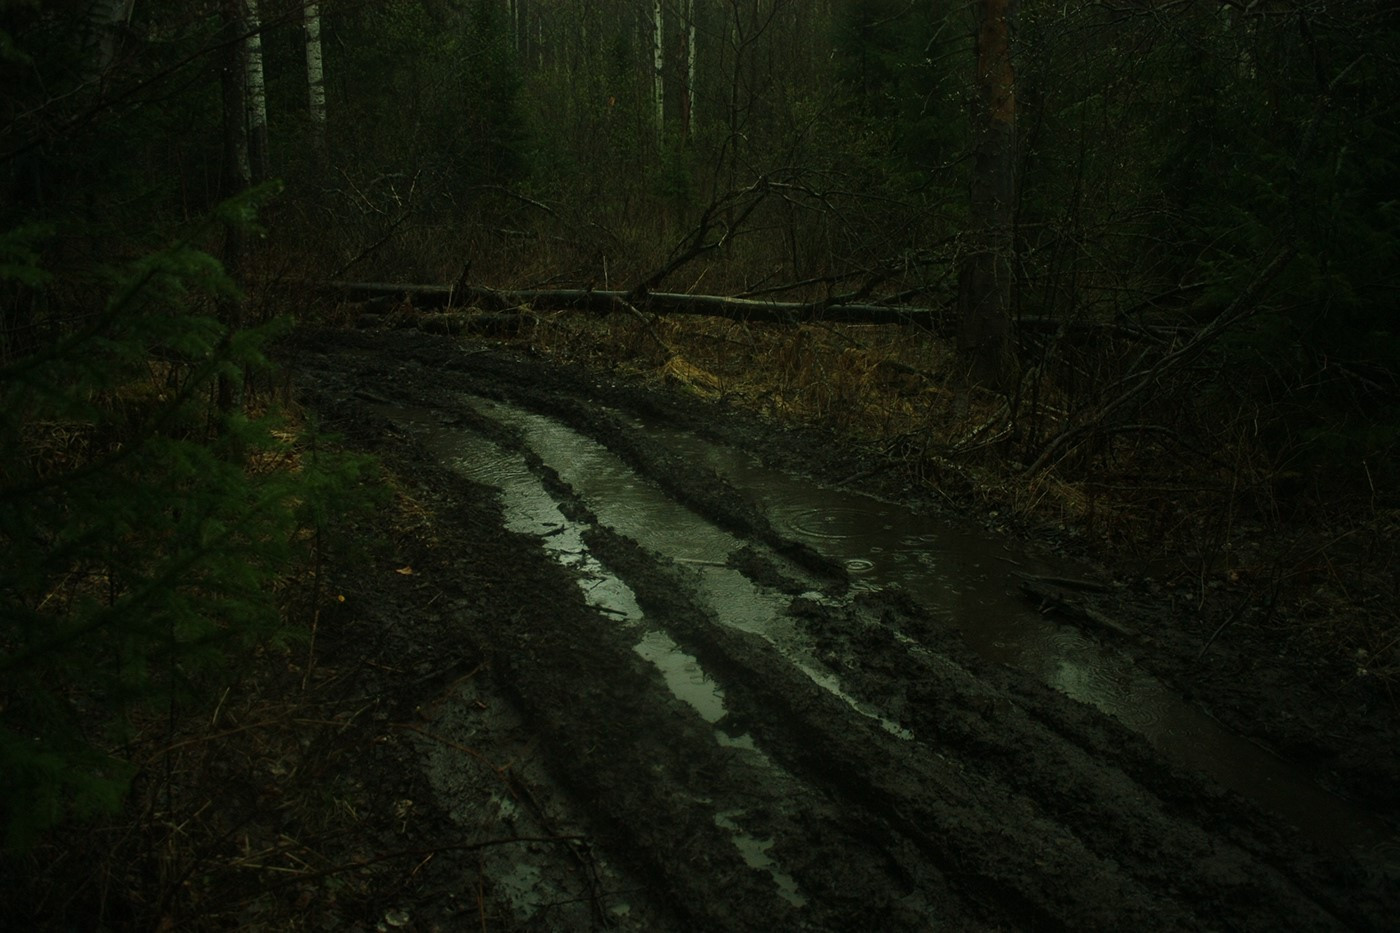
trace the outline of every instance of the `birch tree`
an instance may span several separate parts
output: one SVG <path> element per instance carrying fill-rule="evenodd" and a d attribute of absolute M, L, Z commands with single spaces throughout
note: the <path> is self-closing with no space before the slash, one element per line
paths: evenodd
<path fill-rule="evenodd" d="M 258 0 L 247 0 L 246 21 L 248 32 L 246 58 L 248 147 L 251 179 L 256 183 L 265 180 L 269 174 L 269 146 L 267 122 L 266 95 L 261 38 L 261 18 Z"/>
<path fill-rule="evenodd" d="M 664 21 L 662 0 L 653 0 L 653 93 L 656 128 L 659 145 L 664 145 L 664 105 L 665 99 L 664 76 Z"/>
<path fill-rule="evenodd" d="M 308 93 L 308 112 L 313 143 L 319 153 L 324 147 L 326 132 L 326 104 L 321 37 L 321 23 L 318 2 L 307 2 L 304 12 L 305 41 Z"/>
<path fill-rule="evenodd" d="M 686 83 L 683 101 L 682 132 L 683 137 L 688 140 L 691 134 L 696 97 L 696 25 L 694 0 L 684 0 L 683 10 L 686 32 Z"/>
<path fill-rule="evenodd" d="M 121 32 L 131 14 L 134 0 L 92 0 L 87 9 L 85 41 L 87 65 L 87 80 L 95 84 L 101 81 L 115 59 Z"/>

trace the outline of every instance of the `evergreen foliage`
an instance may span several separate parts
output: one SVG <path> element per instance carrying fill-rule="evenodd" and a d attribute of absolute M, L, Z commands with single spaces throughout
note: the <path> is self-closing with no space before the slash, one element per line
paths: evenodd
<path fill-rule="evenodd" d="M 261 350 L 279 327 L 231 333 L 207 311 L 234 287 L 216 260 L 186 241 L 106 272 L 113 289 L 103 308 L 50 342 L 24 353 L 5 352 L 0 370 L 0 793 L 6 846 L 21 849 L 58 821 L 114 811 L 138 764 L 122 755 L 136 715 L 207 695 L 210 679 L 251 647 L 299 637 L 284 619 L 279 583 L 303 561 L 312 543 L 307 531 L 325 524 L 327 512 L 352 506 L 363 463 L 356 458 L 318 454 L 269 415 L 216 414 L 210 392 L 219 374 L 242 380 L 245 368 L 265 365 Z M 0 236 L 0 286 L 40 289 L 66 274 L 42 269 L 35 247 L 46 231 L 27 227 Z M 228 210 L 246 213 L 246 199 Z"/>

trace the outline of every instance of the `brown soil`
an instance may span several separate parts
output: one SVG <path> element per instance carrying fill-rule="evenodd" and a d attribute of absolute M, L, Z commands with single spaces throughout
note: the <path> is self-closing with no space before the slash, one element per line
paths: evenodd
<path fill-rule="evenodd" d="M 511 440 L 510 434 L 462 408 L 460 392 L 502 398 L 547 413 L 602 441 L 680 500 L 751 543 L 735 563 L 758 582 L 782 590 L 784 565 L 828 581 L 841 571 L 787 542 L 722 482 L 650 443 L 602 407 L 669 419 L 831 482 L 860 474 L 867 485 L 883 483 L 878 464 L 821 432 L 784 429 L 697 398 L 546 363 L 517 350 L 402 331 L 302 331 L 282 352 L 308 407 L 347 443 L 379 455 L 400 486 L 400 506 L 357 528 L 368 556 L 336 564 L 329 591 L 345 598 L 319 620 L 319 666 L 345 672 L 359 706 L 339 733 L 334 782 L 357 812 L 358 837 L 343 846 L 356 871 L 298 872 L 292 899 L 307 928 L 744 930 L 749 929 L 1384 929 L 1400 907 L 1394 875 L 1358 853 L 1318 849 L 1270 814 L 1167 763 L 1135 733 L 1017 672 L 983 663 L 909 600 L 875 595 L 838 609 L 797 595 L 787 611 L 831 656 L 843 659 L 845 683 L 897 717 L 913 738 L 894 736 L 800 675 L 767 641 L 715 623 L 697 604 L 685 571 L 597 524 L 563 484 L 554 483 L 561 505 L 589 525 L 588 547 L 630 585 L 646 614 L 723 687 L 728 716 L 713 727 L 676 698 L 613 620 L 587 604 L 571 572 L 544 555 L 537 540 L 506 531 L 495 492 L 461 477 L 384 410 L 392 402 Z M 1148 634 L 1124 649 L 1253 736 L 1292 735 L 1291 753 L 1320 756 L 1338 785 L 1393 822 L 1397 737 L 1393 709 L 1317 689 L 1326 680 L 1243 628 L 1202 664 L 1149 591 L 1111 607 Z M 761 755 L 716 738 L 749 735 Z"/>

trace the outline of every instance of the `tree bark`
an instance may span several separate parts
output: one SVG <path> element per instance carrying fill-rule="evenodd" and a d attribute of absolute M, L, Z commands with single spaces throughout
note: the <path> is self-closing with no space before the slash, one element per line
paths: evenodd
<path fill-rule="evenodd" d="M 248 30 L 247 51 L 248 145 L 251 180 L 255 183 L 265 181 L 270 174 L 265 82 L 261 38 L 261 20 L 258 0 L 247 0 L 247 24 Z"/>
<path fill-rule="evenodd" d="M 249 186 L 248 135 L 248 43 L 242 38 L 248 34 L 246 0 L 221 0 L 221 17 L 224 36 L 221 82 L 223 121 L 223 197 L 227 199 L 243 193 Z M 222 260 L 225 270 L 236 285 L 240 285 L 246 245 L 244 227 L 234 218 L 224 223 L 225 239 Z M 240 403 L 241 380 L 237 383 L 224 372 L 218 378 L 217 397 L 219 409 L 227 414 Z M 231 334 L 243 326 L 242 298 L 234 295 L 219 299 L 219 315 Z"/>
<path fill-rule="evenodd" d="M 1012 254 L 1015 198 L 1016 90 L 1011 41 L 1019 0 L 976 0 L 977 41 L 973 127 L 973 163 L 970 190 L 971 233 L 959 272 L 959 354 L 971 383 L 1002 390 L 1014 379 L 1015 365 L 1012 331 L 1013 285 Z"/>
<path fill-rule="evenodd" d="M 131 13 L 132 0 L 93 0 L 88 7 L 85 40 L 86 52 L 87 81 L 94 85 L 99 84 L 113 63 L 118 49 L 121 32 Z"/>
<path fill-rule="evenodd" d="M 835 323 L 916 325 L 939 332 L 950 328 L 949 314 L 939 308 L 835 302 L 782 302 L 721 296 L 660 292 L 650 292 L 638 300 L 641 307 L 655 314 L 685 314 L 711 316 L 754 323 L 798 324 L 820 322 Z M 629 311 L 633 307 L 627 290 L 551 289 L 499 290 L 478 286 L 459 287 L 440 285 L 326 281 L 300 284 L 315 291 L 355 301 L 392 302 L 409 299 L 416 310 L 473 305 L 492 311 L 524 307 L 540 310 L 575 310 L 599 314 Z"/>
<path fill-rule="evenodd" d="M 696 99 L 696 28 L 694 0 L 685 0 L 683 9 L 686 29 L 686 85 L 683 99 L 682 124 L 682 137 L 689 141 L 692 131 L 692 124 Z"/>
<path fill-rule="evenodd" d="M 305 41 L 308 93 L 308 113 L 313 144 L 318 152 L 324 151 L 326 132 L 326 102 L 321 39 L 321 23 L 318 2 L 308 2 L 304 10 Z"/>
<path fill-rule="evenodd" d="M 656 128 L 659 147 L 664 145 L 664 102 L 665 98 L 664 75 L 664 24 L 662 0 L 654 0 L 653 7 L 653 91 Z"/>

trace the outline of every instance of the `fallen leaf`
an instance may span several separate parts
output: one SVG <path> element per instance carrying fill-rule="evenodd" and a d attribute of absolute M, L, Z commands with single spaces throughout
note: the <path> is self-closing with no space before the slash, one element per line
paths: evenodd
<path fill-rule="evenodd" d="M 396 570 L 396 573 L 403 575 L 413 575 L 414 572 L 411 566 L 405 566 Z"/>

